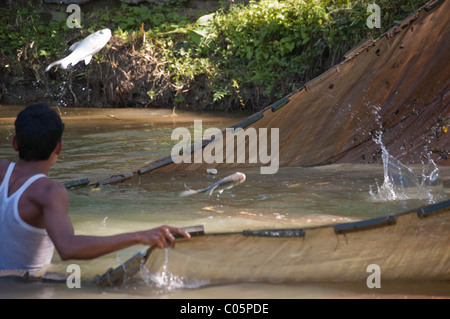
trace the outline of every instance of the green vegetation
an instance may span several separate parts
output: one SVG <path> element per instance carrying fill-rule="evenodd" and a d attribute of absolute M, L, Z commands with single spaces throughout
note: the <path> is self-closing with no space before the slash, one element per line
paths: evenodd
<path fill-rule="evenodd" d="M 330 1 L 308 0 L 262 0 L 241 4 L 224 3 L 221 10 L 211 13 L 205 12 L 193 15 L 177 6 L 133 6 L 124 4 L 116 8 L 98 8 L 91 12 L 84 12 L 81 21 L 82 29 L 69 29 L 63 20 L 57 23 L 30 6 L 16 9 L 5 9 L 0 12 L 0 54 L 3 61 L 0 72 L 13 78 L 13 82 L 40 81 L 45 82 L 48 89 L 67 78 L 67 74 L 51 75 L 43 73 L 44 65 L 67 54 L 67 42 L 77 40 L 101 28 L 108 27 L 114 32 L 114 38 L 108 46 L 97 55 L 97 63 L 77 69 L 79 73 L 70 72 L 70 83 L 88 84 L 93 90 L 113 86 L 109 93 L 105 91 L 103 97 L 110 106 L 131 106 L 137 98 L 142 106 L 155 106 L 221 109 L 245 109 L 249 111 L 261 108 L 285 95 L 342 60 L 344 54 L 362 40 L 370 36 L 375 38 L 422 5 L 425 1 L 413 0 L 390 1 L 376 0 L 382 11 L 382 29 L 369 29 L 366 25 L 367 14 L 366 7 L 374 0 L 340 0 Z M 110 74 L 109 78 L 99 77 L 98 67 L 104 68 L 100 74 Z M 123 81 L 134 82 L 130 86 Z"/>

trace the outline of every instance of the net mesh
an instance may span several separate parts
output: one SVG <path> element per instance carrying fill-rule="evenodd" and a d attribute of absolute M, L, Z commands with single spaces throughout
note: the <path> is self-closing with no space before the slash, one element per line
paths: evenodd
<path fill-rule="evenodd" d="M 282 231 L 278 230 L 254 234 L 244 233 L 213 234 L 201 236 L 178 242 L 175 249 L 163 250 L 153 250 L 147 260 L 145 266 L 152 274 L 165 273 L 192 281 L 210 280 L 210 282 L 233 281 L 365 281 L 369 275 L 367 271 L 368 266 L 374 264 L 380 266 L 382 280 L 406 280 L 410 281 L 431 280 L 450 280 L 450 210 L 448 206 L 442 210 L 420 218 L 416 212 L 393 216 L 384 219 L 352 223 L 345 227 L 328 226 L 304 229 L 303 235 L 296 234 L 283 237 Z"/>

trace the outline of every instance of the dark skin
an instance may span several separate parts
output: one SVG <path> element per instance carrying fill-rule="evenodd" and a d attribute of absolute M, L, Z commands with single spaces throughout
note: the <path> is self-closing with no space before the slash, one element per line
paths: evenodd
<path fill-rule="evenodd" d="M 62 260 L 78 259 L 83 260 L 92 259 L 138 244 L 154 246 L 161 248 L 174 247 L 175 241 L 173 234 L 179 234 L 190 239 L 190 234 L 181 229 L 170 226 L 163 226 L 148 230 L 126 233 L 105 237 L 75 235 L 73 226 L 69 217 L 68 210 L 69 205 L 67 189 L 61 184 L 48 178 L 41 178 L 34 182 L 22 195 L 18 204 L 19 216 L 29 225 L 46 230 Z M 8 197 L 24 184 L 27 179 L 36 174 L 42 173 L 48 175 L 49 170 L 56 162 L 64 143 L 60 141 L 47 161 L 25 161 L 20 159 L 16 164 L 10 180 Z M 10 162 L 6 160 L 0 160 L 0 182 L 3 180 Z M 14 137 L 12 143 L 13 148 L 18 151 L 17 139 Z"/>

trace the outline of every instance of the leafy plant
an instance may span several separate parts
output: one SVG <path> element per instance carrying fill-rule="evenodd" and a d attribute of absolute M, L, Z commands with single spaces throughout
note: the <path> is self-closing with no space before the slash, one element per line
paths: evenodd
<path fill-rule="evenodd" d="M 174 10 L 175 2 L 168 5 L 131 5 L 123 4 L 115 8 L 98 8 L 92 12 L 83 13 L 82 20 L 84 29 L 69 29 L 63 21 L 51 21 L 30 5 L 16 8 L 5 8 L 0 11 L 0 54 L 7 59 L 8 68 L 0 68 L 3 73 L 11 73 L 16 82 L 24 81 L 28 78 L 46 79 L 39 66 L 63 55 L 67 50 L 68 41 L 77 40 L 101 28 L 109 27 L 113 32 L 115 51 L 103 50 L 97 55 L 99 61 L 107 61 L 102 67 L 112 68 L 113 73 L 119 70 L 135 68 L 124 64 L 139 60 L 137 71 L 143 80 L 142 98 L 147 99 L 149 106 L 161 102 L 160 98 L 165 97 L 164 103 L 189 104 L 198 107 L 234 108 L 239 109 L 260 108 L 287 94 L 294 84 L 301 84 L 318 75 L 340 61 L 345 53 L 368 36 L 376 37 L 419 7 L 424 0 L 376 1 L 382 12 L 382 29 L 370 29 L 366 26 L 367 6 L 374 0 L 283 0 L 251 0 L 247 4 L 241 3 L 227 5 L 215 12 L 193 16 Z M 99 72 L 88 72 L 74 80 L 93 83 Z M 126 82 L 109 94 L 109 98 L 126 93 Z M 106 82 L 97 87 L 111 87 Z M 64 75 L 57 75 L 60 82 L 64 80 Z M 91 62 L 89 70 L 97 66 Z M 111 80 L 96 79 L 103 82 Z"/>

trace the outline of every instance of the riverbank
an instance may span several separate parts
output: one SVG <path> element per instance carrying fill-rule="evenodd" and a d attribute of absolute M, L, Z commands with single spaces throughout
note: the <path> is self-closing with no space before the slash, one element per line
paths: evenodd
<path fill-rule="evenodd" d="M 366 24 L 368 0 L 355 1 L 350 5 L 345 1 L 307 1 L 291 0 L 282 2 L 264 0 L 245 3 L 206 1 L 167 2 L 162 4 L 145 2 L 138 5 L 130 5 L 114 1 L 92 1 L 81 6 L 81 29 L 71 29 L 66 26 L 67 5 L 45 4 L 31 5 L 16 2 L 10 7 L 1 7 L 0 68 L 0 104 L 27 104 L 39 101 L 46 101 L 53 105 L 97 107 L 161 107 L 191 110 L 252 111 L 259 110 L 290 93 L 341 61 L 346 52 L 368 36 L 376 37 L 419 7 L 425 1 L 410 1 L 392 4 L 387 1 L 379 1 L 382 12 L 382 28 L 369 29 Z M 113 30 L 113 36 L 107 46 L 86 67 L 82 62 L 69 70 L 44 71 L 48 64 L 68 54 L 68 47 L 104 26 Z"/>

